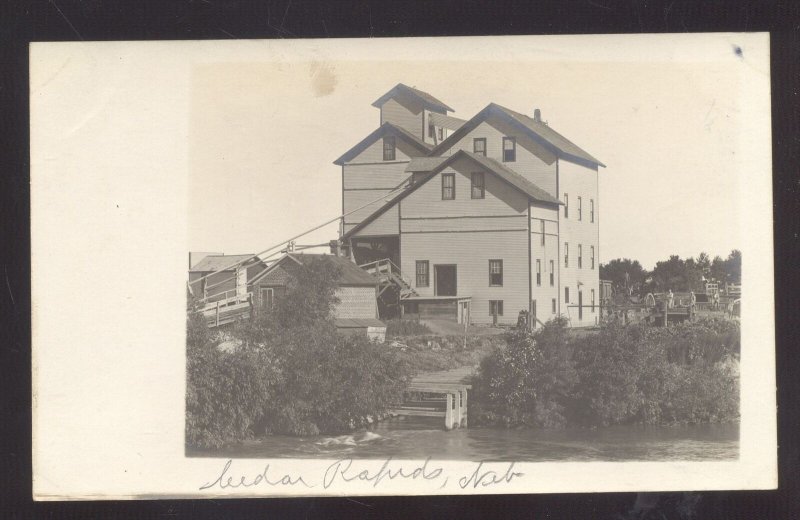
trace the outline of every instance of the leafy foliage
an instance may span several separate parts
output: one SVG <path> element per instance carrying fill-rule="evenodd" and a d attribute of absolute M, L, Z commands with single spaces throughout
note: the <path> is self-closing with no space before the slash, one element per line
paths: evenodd
<path fill-rule="evenodd" d="M 333 320 L 332 307 L 336 301 L 336 282 L 340 272 L 329 263 L 317 260 L 298 266 L 284 296 L 278 300 L 274 311 L 260 314 L 235 326 L 228 347 L 222 350 L 198 314 L 190 314 L 187 333 L 187 410 L 186 431 L 187 445 L 194 447 L 212 447 L 245 439 L 255 434 L 315 435 L 321 433 L 339 433 L 361 425 L 371 416 L 380 415 L 398 400 L 408 380 L 409 367 L 398 354 L 385 346 L 373 343 L 365 337 L 347 336 L 337 333 Z"/>
<path fill-rule="evenodd" d="M 405 336 L 412 336 L 423 335 L 432 333 L 431 329 L 426 325 L 417 320 L 403 319 L 395 319 L 387 321 L 387 329 L 386 334 L 388 338 L 393 338 Z"/>
<path fill-rule="evenodd" d="M 653 329 L 643 325 L 606 324 L 599 332 L 572 337 L 563 320 L 553 320 L 535 334 L 516 332 L 508 336 L 507 346 L 498 349 L 485 359 L 474 382 L 470 413 L 478 423 L 518 426 L 556 427 L 570 425 L 597 426 L 626 423 L 662 424 L 718 422 L 738 419 L 739 399 L 738 359 L 740 344 L 739 323 L 722 320 L 706 320 Z"/>

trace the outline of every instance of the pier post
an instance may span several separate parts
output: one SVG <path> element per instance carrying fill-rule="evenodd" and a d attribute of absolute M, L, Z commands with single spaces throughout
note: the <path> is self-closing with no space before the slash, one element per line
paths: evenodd
<path fill-rule="evenodd" d="M 454 403 L 454 408 L 453 421 L 452 425 L 454 429 L 459 428 L 461 424 L 462 412 L 461 394 L 460 390 L 456 390 L 453 395 Z"/>
<path fill-rule="evenodd" d="M 465 388 L 459 392 L 462 398 L 462 409 L 461 428 L 468 428 L 468 407 L 467 409 L 468 404 L 467 400 L 468 392 Z"/>
<path fill-rule="evenodd" d="M 451 430 L 453 425 L 453 409 L 454 403 L 453 398 L 453 394 L 447 392 L 446 397 L 445 420 L 445 430 Z"/>

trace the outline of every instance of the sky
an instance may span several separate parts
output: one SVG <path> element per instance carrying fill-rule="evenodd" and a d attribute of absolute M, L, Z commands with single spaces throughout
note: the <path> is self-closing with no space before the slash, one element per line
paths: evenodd
<path fill-rule="evenodd" d="M 623 257 L 639 260 L 646 269 L 671 255 L 696 256 L 702 251 L 724 257 L 734 248 L 740 248 L 740 190 L 747 168 L 736 157 L 737 141 L 742 138 L 740 73 L 741 61 L 732 51 L 716 60 L 594 60 L 527 53 L 524 58 L 497 61 L 455 60 L 402 60 L 324 59 L 290 60 L 265 52 L 264 59 L 198 64 L 192 68 L 189 131 L 189 245 L 192 251 L 257 253 L 341 214 L 341 170 L 333 161 L 379 126 L 379 110 L 370 104 L 399 82 L 428 92 L 455 109 L 451 115 L 467 120 L 491 102 L 531 115 L 539 107 L 543 118 L 556 130 L 602 161 L 598 206 L 601 262 Z M 338 237 L 336 222 L 297 241 L 301 244 L 318 244 Z"/>

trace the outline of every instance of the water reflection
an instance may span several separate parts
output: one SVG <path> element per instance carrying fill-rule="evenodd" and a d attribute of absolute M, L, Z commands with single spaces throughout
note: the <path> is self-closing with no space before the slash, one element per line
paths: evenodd
<path fill-rule="evenodd" d="M 735 424 L 665 427 L 619 426 L 595 429 L 539 430 L 514 430 L 471 428 L 445 432 L 440 427 L 440 420 L 425 418 L 383 421 L 371 432 L 360 432 L 352 435 L 305 437 L 274 436 L 230 446 L 217 450 L 193 450 L 186 453 L 190 456 L 245 458 L 367 458 L 423 459 L 429 456 L 440 460 L 540 461 L 691 461 L 736 459 L 739 455 L 739 425 Z"/>

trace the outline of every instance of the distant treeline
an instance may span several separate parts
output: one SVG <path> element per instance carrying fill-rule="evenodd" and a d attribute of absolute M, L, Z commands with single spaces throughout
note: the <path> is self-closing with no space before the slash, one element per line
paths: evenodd
<path fill-rule="evenodd" d="M 735 249 L 724 259 L 718 255 L 712 259 L 705 253 L 700 253 L 697 258 L 690 257 L 682 260 L 678 255 L 671 255 L 668 260 L 657 262 L 652 271 L 645 270 L 637 260 L 625 259 L 616 259 L 600 264 L 600 279 L 611 281 L 617 291 L 633 295 L 644 295 L 650 292 L 665 292 L 669 290 L 685 292 L 691 291 L 700 292 L 705 291 L 704 280 L 719 283 L 721 288 L 726 283 L 741 283 L 741 252 Z"/>
<path fill-rule="evenodd" d="M 515 331 L 508 334 L 506 346 L 498 349 L 484 359 L 474 380 L 469 409 L 471 424 L 556 428 L 568 426 L 603 426 L 617 424 L 680 424 L 736 421 L 739 416 L 739 367 L 740 333 L 738 322 L 723 320 L 704 320 L 665 327 L 607 324 L 599 332 L 577 335 L 570 332 L 565 319 L 557 318 L 535 332 Z"/>

